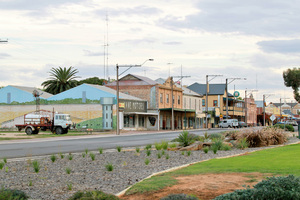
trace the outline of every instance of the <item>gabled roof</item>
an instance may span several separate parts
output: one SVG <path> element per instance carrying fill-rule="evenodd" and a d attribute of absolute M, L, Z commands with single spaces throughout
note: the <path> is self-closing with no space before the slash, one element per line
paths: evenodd
<path fill-rule="evenodd" d="M 209 91 L 208 95 L 224 95 L 225 93 L 226 88 L 226 84 L 209 84 Z M 203 84 L 195 83 L 191 85 L 186 88 L 190 89 L 195 92 L 199 94 L 206 95 L 206 84 Z M 233 95 L 229 93 L 228 94 L 229 97 L 233 97 Z"/>
<path fill-rule="evenodd" d="M 11 87 L 13 87 L 26 92 L 32 94 L 34 90 L 37 90 L 39 93 L 41 98 L 47 99 L 48 98 L 54 95 L 51 94 L 46 92 L 34 87 L 30 87 L 20 86 L 8 85 Z"/>
<path fill-rule="evenodd" d="M 283 106 L 285 104 L 291 107 L 293 107 L 297 105 L 299 103 L 273 103 L 273 105 L 275 105 L 277 107 Z"/>
<path fill-rule="evenodd" d="M 119 84 L 120 86 L 129 85 L 157 85 L 158 83 L 147 77 L 142 76 L 138 75 L 129 74 L 119 79 Z M 114 86 L 116 85 L 116 81 L 114 82 L 106 84 L 110 86 Z"/>

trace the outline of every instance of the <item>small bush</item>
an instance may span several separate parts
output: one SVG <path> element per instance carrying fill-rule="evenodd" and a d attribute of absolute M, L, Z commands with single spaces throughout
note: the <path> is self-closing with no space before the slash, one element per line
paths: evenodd
<path fill-rule="evenodd" d="M 171 194 L 166 197 L 161 198 L 160 200 L 198 200 L 198 198 L 196 197 L 191 196 L 184 194 Z"/>
<path fill-rule="evenodd" d="M 187 151 L 187 156 L 190 156 L 191 155 L 191 151 Z"/>
<path fill-rule="evenodd" d="M 71 160 L 73 159 L 73 155 L 70 153 L 69 152 L 68 159 Z"/>
<path fill-rule="evenodd" d="M 88 149 L 86 147 L 85 152 L 86 156 L 88 153 Z"/>
<path fill-rule="evenodd" d="M 119 198 L 111 194 L 107 194 L 101 191 L 96 190 L 94 191 L 88 191 L 82 192 L 84 191 L 79 191 L 72 195 L 68 200 L 84 200 L 82 199 L 91 200 L 120 200 Z"/>
<path fill-rule="evenodd" d="M 147 144 L 145 148 L 146 150 L 150 150 L 152 148 L 152 144 Z"/>
<path fill-rule="evenodd" d="M 90 157 L 92 160 L 93 162 L 95 159 L 95 154 L 91 152 L 89 155 L 90 155 Z"/>
<path fill-rule="evenodd" d="M 223 145 L 223 140 L 219 138 L 217 138 L 213 139 L 213 141 L 212 146 L 216 146 L 217 150 L 221 150 L 221 149 Z"/>
<path fill-rule="evenodd" d="M 2 170 L 5 164 L 4 162 L 0 162 L 0 170 Z"/>
<path fill-rule="evenodd" d="M 213 133 L 209 135 L 209 138 L 212 140 L 216 139 L 221 140 L 225 139 L 224 138 L 224 136 L 220 133 Z"/>
<path fill-rule="evenodd" d="M 249 147 L 249 143 L 247 142 L 247 138 L 242 138 L 244 139 L 239 140 L 237 144 L 237 148 L 241 149 L 245 149 Z"/>
<path fill-rule="evenodd" d="M 163 140 L 161 142 L 162 149 L 167 150 L 168 146 L 168 142 Z"/>
<path fill-rule="evenodd" d="M 0 200 L 26 200 L 30 197 L 28 196 L 27 196 L 25 192 L 19 190 L 13 189 L 6 189 L 2 188 L 1 190 L 0 188 Z"/>
<path fill-rule="evenodd" d="M 227 151 L 231 150 L 231 146 L 228 144 L 223 144 L 221 150 Z"/>
<path fill-rule="evenodd" d="M 103 154 L 103 148 L 100 147 L 98 148 L 99 154 Z"/>
<path fill-rule="evenodd" d="M 140 152 L 140 148 L 138 147 L 136 147 L 136 152 L 139 153 Z"/>
<path fill-rule="evenodd" d="M 105 167 L 107 170 L 108 171 L 113 171 L 113 167 L 114 168 L 112 164 L 110 163 L 109 163 L 105 165 Z"/>
<path fill-rule="evenodd" d="M 276 128 L 278 128 L 292 132 L 294 132 L 294 127 L 292 125 L 284 124 L 277 124 L 273 126 Z"/>
<path fill-rule="evenodd" d="M 216 154 L 218 150 L 218 146 L 214 145 L 212 145 L 211 148 L 214 154 Z"/>
<path fill-rule="evenodd" d="M 29 182 L 28 186 L 33 186 L 33 184 L 32 180 L 29 180 Z M 1 199 L 1 198 L 0 197 L 0 199 Z"/>
<path fill-rule="evenodd" d="M 64 157 L 64 154 L 60 153 L 59 154 L 61 159 L 65 158 Z"/>
<path fill-rule="evenodd" d="M 40 165 L 38 161 L 36 160 L 35 159 L 32 163 L 33 167 L 35 172 L 38 173 L 40 169 Z"/>
<path fill-rule="evenodd" d="M 180 153 L 183 155 L 186 153 L 183 151 Z"/>
<path fill-rule="evenodd" d="M 165 155 L 165 151 L 163 149 L 161 152 L 162 155 Z"/>
<path fill-rule="evenodd" d="M 147 157 L 148 156 L 152 155 L 151 154 L 151 150 L 146 150 Z"/>
<path fill-rule="evenodd" d="M 208 153 L 209 149 L 210 148 L 206 146 L 206 147 L 203 148 L 204 153 Z"/>
<path fill-rule="evenodd" d="M 67 174 L 70 174 L 71 172 L 71 168 L 67 167 L 65 170 Z"/>
<path fill-rule="evenodd" d="M 155 147 L 157 151 L 158 149 L 158 151 L 162 149 L 162 144 L 157 142 L 155 142 Z"/>
<path fill-rule="evenodd" d="M 84 159 L 86 155 L 83 151 L 82 156 Z"/>
<path fill-rule="evenodd" d="M 157 153 L 157 158 L 160 159 L 161 158 L 161 154 L 159 153 Z"/>
<path fill-rule="evenodd" d="M 67 183 L 67 187 L 69 191 L 70 190 L 71 192 L 73 185 L 72 183 Z"/>
<path fill-rule="evenodd" d="M 173 143 L 169 144 L 169 147 L 172 148 L 176 148 L 177 146 L 177 144 L 176 143 Z"/>
<path fill-rule="evenodd" d="M 5 157 L 4 156 L 3 160 L 6 165 L 7 162 L 7 158 Z"/>
<path fill-rule="evenodd" d="M 169 154 L 166 154 L 166 159 L 168 160 L 170 158 Z"/>
<path fill-rule="evenodd" d="M 55 154 L 52 154 L 50 158 L 52 162 L 55 162 L 57 158 Z"/>
<path fill-rule="evenodd" d="M 147 165 L 151 162 L 150 161 L 147 157 L 145 160 L 145 164 Z"/>
<path fill-rule="evenodd" d="M 194 137 L 190 134 L 189 133 L 188 131 L 183 131 L 178 137 L 178 142 L 179 142 L 181 146 L 185 147 L 190 145 L 191 144 L 195 141 Z"/>
<path fill-rule="evenodd" d="M 286 199 L 295 200 L 300 199 L 300 180 L 299 178 L 292 175 L 290 175 L 286 177 L 285 176 L 277 177 L 271 177 L 264 180 L 255 185 L 252 189 L 248 188 L 247 188 L 243 190 L 237 190 L 231 193 L 225 194 L 222 195 L 215 198 L 215 200 L 241 199 L 253 199 L 268 200 L 270 199 L 275 200 L 279 200 Z"/>
<path fill-rule="evenodd" d="M 121 146 L 117 146 L 116 148 L 118 152 L 121 152 L 122 148 Z"/>

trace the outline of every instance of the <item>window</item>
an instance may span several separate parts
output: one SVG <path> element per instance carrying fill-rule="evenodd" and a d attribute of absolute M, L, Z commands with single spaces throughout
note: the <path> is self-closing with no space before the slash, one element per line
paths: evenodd
<path fill-rule="evenodd" d="M 180 94 L 178 97 L 178 105 L 180 105 Z"/>
<path fill-rule="evenodd" d="M 160 103 L 163 103 L 163 95 L 164 94 L 160 93 Z"/>
<path fill-rule="evenodd" d="M 202 99 L 202 106 L 205 106 L 205 99 Z"/>
<path fill-rule="evenodd" d="M 186 108 L 186 98 L 184 96 L 184 108 Z"/>
<path fill-rule="evenodd" d="M 199 99 L 199 110 L 201 110 L 201 101 Z"/>
<path fill-rule="evenodd" d="M 213 101 L 213 106 L 216 107 L 218 106 L 218 101 L 216 100 Z"/>
<path fill-rule="evenodd" d="M 166 97 L 166 103 L 169 103 L 169 94 L 167 94 Z"/>

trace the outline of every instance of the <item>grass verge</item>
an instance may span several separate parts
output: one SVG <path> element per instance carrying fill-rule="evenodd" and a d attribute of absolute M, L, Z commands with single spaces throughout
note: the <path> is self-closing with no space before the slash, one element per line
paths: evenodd
<path fill-rule="evenodd" d="M 152 177 L 134 185 L 131 189 L 127 191 L 125 195 L 136 193 L 153 192 L 164 188 L 165 187 L 170 186 L 176 184 L 175 177 L 180 176 L 184 176 L 201 174 L 206 173 L 221 173 L 244 172 L 253 172 L 268 173 L 276 175 L 283 175 L 292 174 L 296 176 L 300 176 L 300 159 L 298 159 L 300 154 L 300 144 L 295 144 L 282 147 L 273 148 L 246 154 L 245 155 L 228 158 L 220 159 L 213 159 L 208 161 L 195 164 L 185 168 L 180 169 L 175 171 Z"/>

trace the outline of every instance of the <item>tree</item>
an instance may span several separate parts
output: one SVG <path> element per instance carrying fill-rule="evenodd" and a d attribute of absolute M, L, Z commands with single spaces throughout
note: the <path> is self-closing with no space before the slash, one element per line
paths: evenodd
<path fill-rule="evenodd" d="M 294 69 L 289 69 L 283 72 L 283 77 L 285 86 L 290 87 L 292 87 L 294 95 L 295 100 L 297 100 L 300 104 L 300 96 L 299 92 L 300 82 L 300 68 L 292 68 Z"/>
<path fill-rule="evenodd" d="M 57 94 L 77 86 L 78 85 L 78 81 L 74 79 L 79 78 L 79 77 L 75 75 L 78 73 L 78 70 L 73 68 L 72 66 L 67 69 L 66 67 L 62 68 L 63 67 L 53 68 L 51 69 L 49 73 L 50 73 L 50 80 L 45 81 L 41 84 L 45 89 L 46 92 L 53 94 Z"/>
<path fill-rule="evenodd" d="M 93 78 L 89 78 L 79 81 L 79 85 L 84 84 L 82 83 L 92 84 L 99 85 L 103 85 L 103 82 L 106 83 L 108 82 L 104 79 L 100 79 L 97 77 L 91 77 Z"/>

